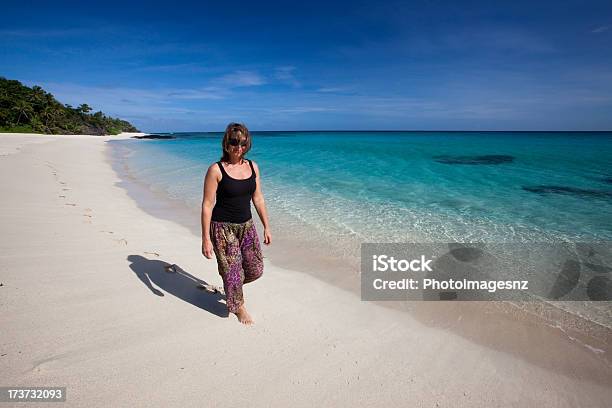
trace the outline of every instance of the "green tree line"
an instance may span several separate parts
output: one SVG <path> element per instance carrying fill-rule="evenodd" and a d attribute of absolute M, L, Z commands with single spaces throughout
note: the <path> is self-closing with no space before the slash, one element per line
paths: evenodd
<path fill-rule="evenodd" d="M 92 109 L 86 104 L 82 104 L 75 108 L 69 105 L 64 105 L 57 101 L 52 94 L 47 92 L 38 86 L 28 87 L 15 80 L 10 80 L 0 76 L 0 132 L 25 132 L 55 134 L 83 134 L 100 135 L 117 134 L 123 132 L 139 132 L 136 128 L 127 121 L 107 116 L 100 111 L 91 114 Z"/>

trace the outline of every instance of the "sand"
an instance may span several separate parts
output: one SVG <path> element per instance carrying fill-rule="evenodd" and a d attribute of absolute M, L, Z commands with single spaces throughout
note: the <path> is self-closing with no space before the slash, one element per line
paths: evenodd
<path fill-rule="evenodd" d="M 241 326 L 233 316 L 228 317 L 222 296 L 197 289 L 199 282 L 221 285 L 214 260 L 207 260 L 200 254 L 200 239 L 184 226 L 146 213 L 132 200 L 106 158 L 107 140 L 118 137 L 25 135 L 0 134 L 1 219 L 0 256 L 0 369 L 3 386 L 67 386 L 67 406 L 179 406 L 183 407 L 226 406 L 281 407 L 332 406 L 527 407 L 608 406 L 612 398 L 612 369 L 604 355 L 610 351 L 593 351 L 568 338 L 528 324 L 502 321 L 482 326 L 467 315 L 458 314 L 452 328 L 427 323 L 425 318 L 360 300 L 354 293 L 335 287 L 308 274 L 275 266 L 267 256 L 263 278 L 245 287 L 247 305 L 257 323 L 251 327 Z M 516 337 L 506 337 L 506 347 L 499 347 L 491 327 L 516 333 Z M 177 274 L 169 274 L 163 269 L 166 264 L 177 264 Z M 445 310 L 437 306 L 430 309 L 431 320 Z"/>

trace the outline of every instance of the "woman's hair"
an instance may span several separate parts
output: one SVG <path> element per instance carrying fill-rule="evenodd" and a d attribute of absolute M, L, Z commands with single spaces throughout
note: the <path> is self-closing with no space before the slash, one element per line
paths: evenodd
<path fill-rule="evenodd" d="M 250 132 L 244 124 L 236 123 L 231 122 L 226 129 L 223 137 L 222 144 L 223 154 L 221 158 L 221 161 L 229 162 L 229 155 L 228 151 L 230 147 L 229 142 L 230 138 L 236 138 L 240 139 L 245 138 L 247 143 L 246 147 L 242 150 L 242 159 L 251 148 L 251 139 Z"/>

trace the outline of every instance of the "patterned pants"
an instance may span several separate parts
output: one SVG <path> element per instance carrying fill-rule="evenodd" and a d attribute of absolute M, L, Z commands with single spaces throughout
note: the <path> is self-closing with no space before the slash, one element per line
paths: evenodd
<path fill-rule="evenodd" d="M 242 286 L 259 278 L 263 272 L 263 258 L 257 232 L 252 219 L 246 222 L 238 224 L 234 223 L 211 221 L 210 232 L 212 242 L 218 265 L 218 270 L 223 280 L 227 306 L 231 313 L 235 313 L 244 304 Z"/>

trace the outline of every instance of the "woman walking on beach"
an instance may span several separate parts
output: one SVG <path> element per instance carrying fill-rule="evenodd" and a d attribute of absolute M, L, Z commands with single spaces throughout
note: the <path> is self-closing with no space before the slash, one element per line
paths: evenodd
<path fill-rule="evenodd" d="M 226 129 L 222 142 L 223 153 L 221 160 L 211 165 L 208 169 L 204 183 L 201 219 L 202 225 L 202 253 L 206 258 L 211 259 L 213 250 L 217 259 L 218 270 L 223 280 L 228 310 L 236 315 L 240 322 L 248 325 L 254 322 L 246 309 L 243 294 L 243 284 L 251 282 L 259 278 L 263 272 L 263 258 L 257 232 L 252 218 L 250 205 L 251 199 L 264 227 L 264 244 L 269 245 L 272 239 L 263 194 L 261 190 L 260 172 L 256 163 L 243 157 L 250 150 L 252 142 L 248 129 L 242 124 L 230 123 Z"/>

